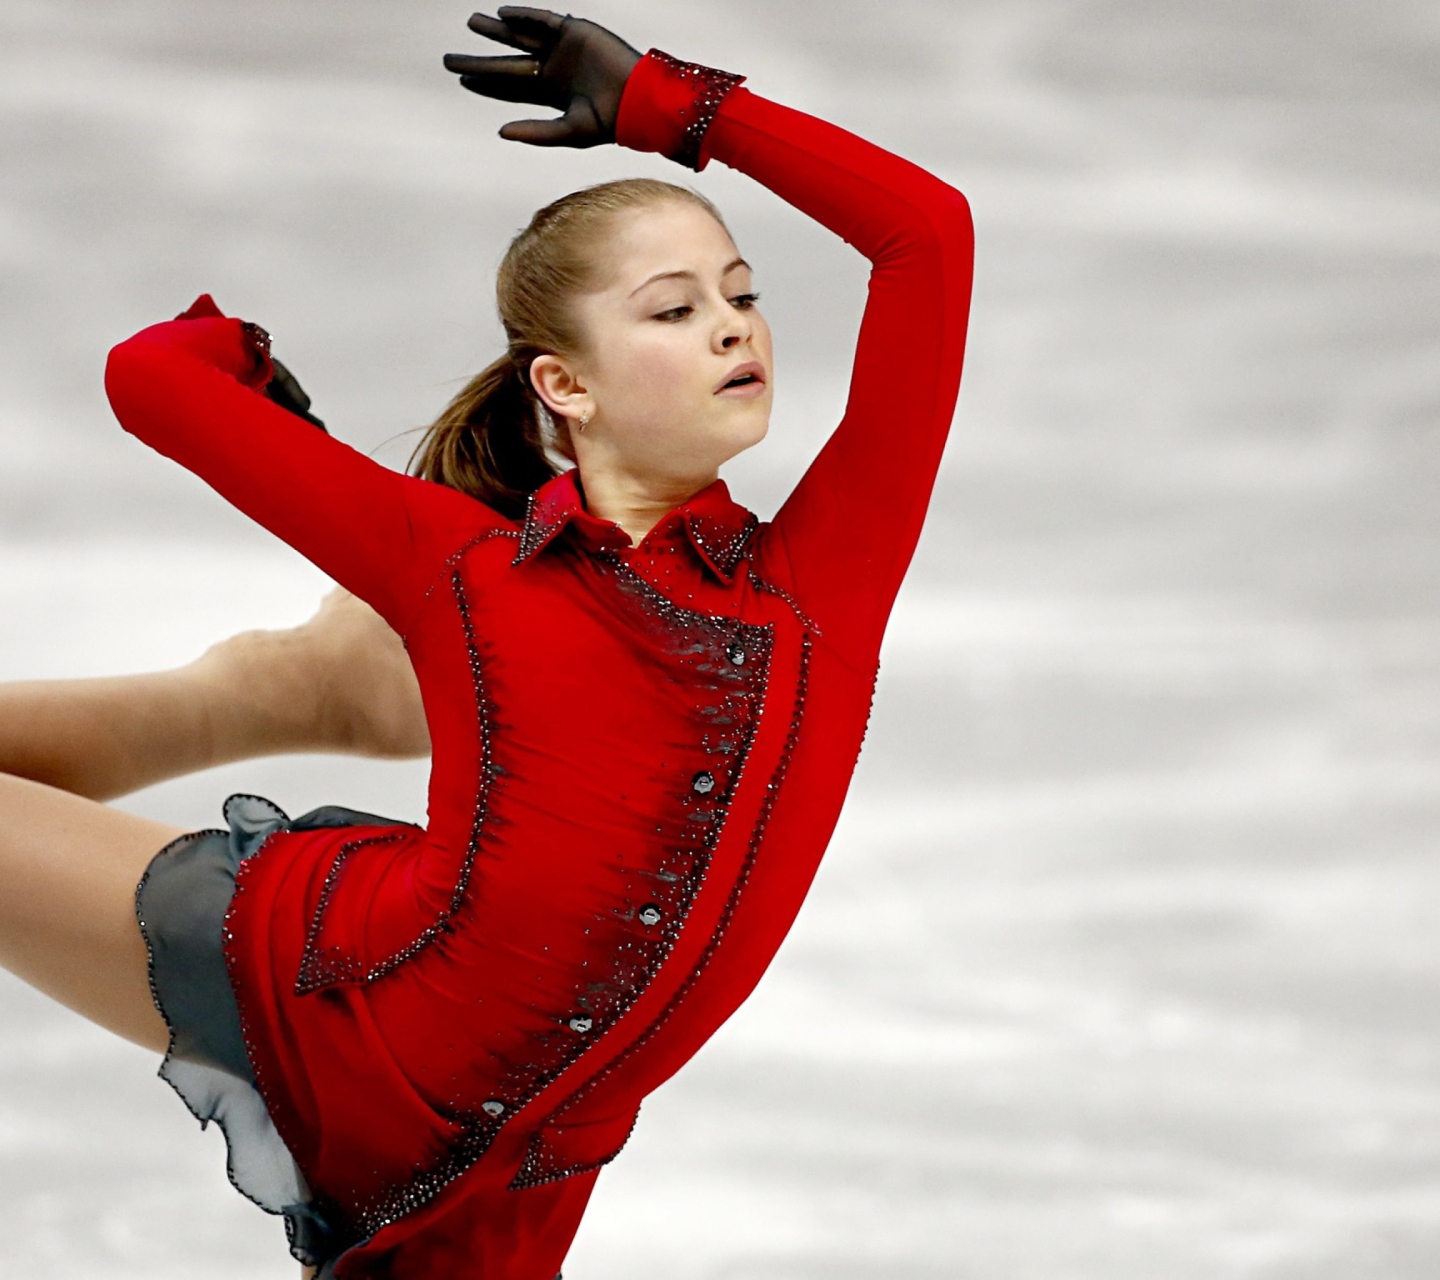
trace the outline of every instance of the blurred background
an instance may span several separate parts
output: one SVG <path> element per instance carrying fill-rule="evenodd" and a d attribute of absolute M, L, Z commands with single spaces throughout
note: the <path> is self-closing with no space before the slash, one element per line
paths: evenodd
<path fill-rule="evenodd" d="M 604 1176 L 566 1270 L 571 1280 L 1407 1280 L 1435 1275 L 1440 1251 L 1440 564 L 1435 553 L 1440 452 L 1440 8 L 1416 0 L 951 0 L 598 0 L 584 12 L 639 44 L 748 73 L 752 89 L 845 125 L 928 166 L 971 196 L 979 231 L 978 274 L 966 386 L 927 532 L 888 642 L 873 725 L 847 813 L 806 912 L 756 997 L 646 1110 L 629 1150 Z M 226 309 L 264 323 L 337 435 L 401 466 L 415 429 L 500 348 L 490 281 L 506 241 L 536 206 L 578 185 L 624 174 L 684 175 L 651 156 L 527 151 L 494 138 L 506 110 L 462 94 L 438 66 L 441 52 L 472 47 L 462 7 L 425 0 L 5 0 L 0 9 L 0 679 L 91 674 L 177 665 L 235 629 L 300 622 L 327 587 L 321 575 L 113 425 L 100 386 L 108 346 L 210 290 Z M 258 1280 L 295 1275 L 279 1228 L 226 1185 L 220 1136 L 200 1133 L 143 1055 L 6 979 L 0 982 L 0 1272 L 33 1280 Z M 758 275 L 781 361 L 773 439 L 729 475 L 738 497 L 768 516 L 838 418 L 866 277 L 859 257 L 743 178 L 714 166 L 694 182 L 721 203 Z M 185 825 L 212 825 L 229 790 L 260 790 L 294 812 L 332 801 L 420 819 L 426 769 L 306 757 L 232 767 L 133 797 L 133 809 Z"/>

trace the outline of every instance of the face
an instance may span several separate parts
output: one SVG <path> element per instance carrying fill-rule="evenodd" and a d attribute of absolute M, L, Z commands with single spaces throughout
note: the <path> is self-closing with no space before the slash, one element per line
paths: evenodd
<path fill-rule="evenodd" d="M 592 468 L 622 471 L 635 479 L 682 488 L 709 483 L 722 463 L 764 438 L 772 405 L 773 362 L 770 331 L 757 308 L 751 272 L 723 227 L 702 208 L 681 200 L 630 210 L 616 218 L 596 287 L 577 301 L 585 351 L 577 357 L 542 356 L 532 368 L 532 380 L 553 411 L 567 418 L 582 475 Z M 583 432 L 576 430 L 585 413 L 591 417 Z"/>

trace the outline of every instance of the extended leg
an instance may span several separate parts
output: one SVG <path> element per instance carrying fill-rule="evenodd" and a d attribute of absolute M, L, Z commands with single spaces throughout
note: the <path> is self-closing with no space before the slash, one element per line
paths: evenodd
<path fill-rule="evenodd" d="M 401 641 L 372 610 L 348 593 L 335 590 L 310 622 L 290 631 L 244 633 L 214 647 L 193 664 L 173 671 L 111 678 L 0 684 L 0 772 L 36 781 L 97 800 L 111 799 L 166 779 L 230 761 L 289 752 L 331 752 L 393 758 L 423 756 L 430 749 L 418 689 Z"/>
<path fill-rule="evenodd" d="M 150 997 L 146 951 L 134 914 L 134 891 L 151 858 L 181 831 L 27 780 L 0 775 L 0 964 L 39 990 L 126 1039 L 163 1053 L 168 1032 Z"/>

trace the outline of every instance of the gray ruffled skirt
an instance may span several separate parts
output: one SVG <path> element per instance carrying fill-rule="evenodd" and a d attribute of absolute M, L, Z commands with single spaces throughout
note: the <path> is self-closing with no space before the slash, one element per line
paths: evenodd
<path fill-rule="evenodd" d="M 229 1176 L 236 1188 L 266 1211 L 283 1216 L 292 1254 L 305 1265 L 321 1267 L 321 1278 L 332 1274 L 334 1259 L 352 1244 L 318 1205 L 276 1128 L 255 1083 L 223 951 L 225 923 L 240 866 L 274 831 L 399 824 L 391 820 L 336 807 L 320 808 L 292 821 L 269 800 L 238 794 L 227 799 L 223 810 L 228 829 L 202 831 L 181 837 L 155 855 L 136 891 L 136 912 L 148 950 L 152 995 L 170 1031 L 170 1044 L 160 1072 L 204 1127 L 216 1121 L 227 1139 Z"/>

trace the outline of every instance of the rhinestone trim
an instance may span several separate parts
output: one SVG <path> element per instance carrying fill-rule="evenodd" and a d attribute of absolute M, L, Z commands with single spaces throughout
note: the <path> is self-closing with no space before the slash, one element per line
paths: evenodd
<path fill-rule="evenodd" d="M 540 519 L 536 510 L 537 491 L 528 494 L 519 547 L 513 562 L 518 565 L 543 548 L 568 522 L 569 514 L 546 521 Z"/>
<path fill-rule="evenodd" d="M 695 96 L 681 114 L 685 125 L 676 149 L 669 158 L 696 171 L 701 168 L 701 152 L 705 136 L 726 96 L 745 79 L 741 76 L 702 65 L 682 61 L 659 50 L 652 50 L 648 55 L 681 81 L 694 84 Z"/>
<path fill-rule="evenodd" d="M 686 520 L 691 539 L 705 561 L 727 583 L 732 579 L 760 523 L 757 517 L 751 513 L 742 527 L 731 535 L 727 541 L 716 543 L 712 541 L 711 534 L 712 522 L 693 516 Z M 719 531 L 724 532 L 719 526 L 713 526 Z"/>
<path fill-rule="evenodd" d="M 596 553 L 595 562 L 613 573 L 618 595 L 633 602 L 672 638 L 673 650 L 707 678 L 707 687 L 720 694 L 704 711 L 717 730 L 702 739 L 702 749 L 715 756 L 716 791 L 705 796 L 693 792 L 689 775 L 680 785 L 678 801 L 690 818 L 688 838 L 674 848 L 651 875 L 642 906 L 623 917 L 637 922 L 631 942 L 622 946 L 607 981 L 587 980 L 576 989 L 571 1007 L 557 1014 L 554 1035 L 536 1038 L 535 1056 L 550 1055 L 552 1061 L 539 1070 L 533 1061 L 515 1068 L 496 1084 L 489 1102 L 502 1106 L 503 1112 L 480 1111 L 457 1118 L 463 1130 L 444 1158 L 359 1211 L 358 1221 L 368 1235 L 420 1208 L 486 1154 L 501 1126 L 512 1121 L 528 1102 L 600 1041 L 602 1036 L 639 998 L 670 955 L 707 872 L 758 728 L 769 674 L 774 628 L 741 622 L 738 618 L 700 613 L 675 604 L 612 553 Z M 457 570 L 454 578 L 481 705 L 486 705 L 473 627 Z M 754 659 L 742 670 L 725 661 L 725 652 L 739 640 Z M 663 910 L 656 927 L 644 925 L 646 909 Z M 577 1034 L 571 1020 L 590 1021 L 589 1033 Z"/>
<path fill-rule="evenodd" d="M 784 589 L 763 579 L 754 571 L 753 566 L 747 563 L 746 568 L 747 576 L 755 590 L 772 595 L 781 600 L 790 608 L 802 626 L 816 639 L 823 639 L 823 632 L 804 611 L 790 593 Z"/>
<path fill-rule="evenodd" d="M 675 604 L 614 554 L 598 553 L 593 561 L 612 574 L 618 596 L 635 604 L 648 627 L 658 623 L 672 654 L 700 679 L 695 690 L 706 704 L 697 708 L 704 725 L 700 746 L 713 759 L 707 770 L 675 780 L 679 833 L 658 862 L 638 872 L 635 896 L 616 918 L 632 926 L 609 958 L 609 972 L 591 973 L 574 988 L 571 1007 L 556 1012 L 556 1032 L 536 1036 L 529 1062 L 515 1065 L 496 1091 L 517 1111 L 591 1047 L 639 998 L 671 954 L 703 884 L 743 774 L 764 701 L 773 639 L 770 628 L 741 623 L 737 618 L 700 613 Z M 753 652 L 754 661 L 749 670 L 736 671 L 724 661 L 725 650 L 738 638 Z M 582 1043 L 562 1029 L 576 1013 L 592 1020 L 593 1033 Z M 640 915 L 646 906 L 660 909 L 659 929 L 645 925 Z M 694 780 L 703 774 L 711 779 L 709 788 L 697 791 Z"/>
<path fill-rule="evenodd" d="M 602 1080 L 612 1074 L 654 1038 L 696 986 L 701 975 L 718 950 L 733 919 L 756 862 L 770 818 L 799 739 L 805 710 L 813 640 L 808 632 L 802 636 L 795 704 L 784 744 L 761 805 L 739 873 L 711 937 L 690 975 L 656 1018 L 621 1054 L 567 1098 L 551 1115 L 550 1125 L 589 1094 Z M 624 1143 L 602 1161 L 568 1168 L 561 1168 L 545 1150 L 543 1128 L 531 1138 L 526 1160 L 510 1184 L 510 1189 L 519 1190 L 552 1182 L 596 1168 L 616 1158 Z"/>
<path fill-rule="evenodd" d="M 480 746 L 480 769 L 470 838 L 450 902 L 411 943 L 365 969 L 357 958 L 321 945 L 322 922 L 346 862 L 360 849 L 410 838 L 410 831 L 358 839 L 343 845 L 327 876 L 314 912 L 294 990 L 301 996 L 344 982 L 370 983 L 390 973 L 420 953 L 451 926 L 451 921 L 465 901 L 489 812 L 489 799 L 494 780 L 492 712 L 488 697 L 477 637 L 459 568 L 452 569 L 451 582 L 463 628 L 477 712 Z"/>
<path fill-rule="evenodd" d="M 284 1081 L 276 1088 L 263 1065 L 264 1059 L 258 1050 L 246 1012 L 246 1004 L 237 996 L 236 1004 L 241 1037 L 250 1063 L 256 1089 L 265 1103 L 288 1150 L 293 1151 L 292 1136 L 280 1130 L 280 1123 L 269 1099 L 284 1095 Z M 236 917 L 238 906 L 248 887 L 248 871 L 258 863 L 262 848 L 241 862 L 237 870 L 234 890 L 222 924 L 221 943 L 228 970 L 232 972 L 229 958 L 234 936 L 231 923 Z M 356 1238 L 349 1234 L 350 1218 L 341 1206 L 320 1195 L 315 1195 L 310 1206 L 341 1231 L 347 1242 L 339 1247 L 341 1252 Z M 246 796 L 247 799 L 258 800 L 274 809 L 277 819 L 277 831 L 285 831 L 290 820 L 283 812 L 263 797 Z M 314 1265 L 315 1259 L 307 1259 L 296 1254 L 296 1260 L 307 1266 Z M 287 1242 L 290 1237 L 291 1223 L 286 1218 Z M 199 832 L 198 837 L 212 833 Z M 213 832 L 229 836 L 229 832 Z"/>
<path fill-rule="evenodd" d="M 519 540 L 522 535 L 519 530 L 502 528 L 486 530 L 472 537 L 448 556 L 436 572 L 434 579 L 426 589 L 421 598 L 421 606 L 427 603 L 438 585 L 452 573 L 460 560 L 471 550 L 482 543 L 496 538 L 507 537 Z"/>
<path fill-rule="evenodd" d="M 268 331 L 259 325 L 248 321 L 242 321 L 240 326 L 242 333 L 255 354 L 269 360 L 271 352 L 272 338 Z"/>
<path fill-rule="evenodd" d="M 524 1165 L 507 1189 L 514 1191 L 544 1185 L 602 1168 L 616 1159 L 633 1135 L 639 1116 L 638 1109 L 624 1137 L 612 1152 L 597 1160 L 565 1166 L 544 1149 L 543 1131 L 539 1131 L 531 1138 Z"/>

